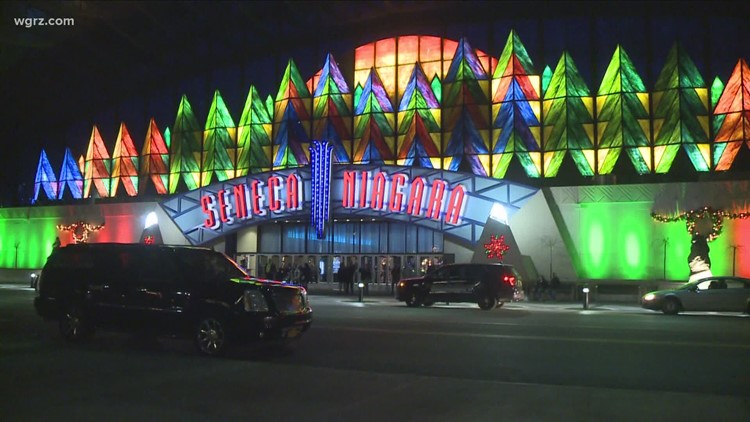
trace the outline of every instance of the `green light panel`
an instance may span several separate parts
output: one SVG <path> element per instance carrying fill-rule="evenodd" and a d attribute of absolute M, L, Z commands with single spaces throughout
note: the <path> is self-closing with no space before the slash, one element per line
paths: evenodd
<path fill-rule="evenodd" d="M 540 134 L 540 77 L 533 71 L 533 65 L 524 47 L 515 31 L 511 31 L 492 77 L 492 129 L 493 151 L 491 167 L 493 178 L 504 178 L 513 156 L 518 158 L 528 177 L 540 177 L 542 172 Z"/>
<path fill-rule="evenodd" d="M 569 153 L 581 175 L 588 176 L 593 176 L 595 166 L 593 108 L 593 99 L 574 62 L 569 53 L 564 52 L 549 80 L 549 85 L 545 92 L 543 104 L 544 128 L 544 177 L 556 177 L 565 155 Z"/>
<path fill-rule="evenodd" d="M 723 116 L 719 127 L 714 140 L 714 158 L 716 171 L 725 171 L 730 169 L 740 148 L 745 142 L 750 148 L 750 69 L 744 60 L 740 58 L 732 73 L 714 110 L 714 114 Z"/>
<path fill-rule="evenodd" d="M 371 71 L 361 92 L 354 113 L 354 137 L 355 147 L 353 160 L 354 164 L 364 164 L 375 163 L 391 165 L 395 163 L 395 113 L 387 93 L 375 69 L 371 67 Z"/>
<path fill-rule="evenodd" d="M 651 151 L 649 139 L 649 96 L 641 79 L 624 49 L 618 45 L 613 55 L 599 89 L 596 102 L 598 121 L 597 120 L 598 146 L 597 156 L 598 164 L 598 174 L 611 174 L 623 148 L 637 171 L 641 175 L 649 173 L 651 168 Z"/>
<path fill-rule="evenodd" d="M 94 197 L 91 189 L 92 185 L 96 188 L 95 193 L 101 198 L 109 197 L 111 192 L 111 173 L 112 161 L 97 127 L 94 124 L 91 134 L 84 163 L 83 178 L 84 176 L 83 195 L 84 198 Z"/>
<path fill-rule="evenodd" d="M 193 190 L 199 187 L 200 181 L 200 165 L 202 149 L 202 131 L 193 113 L 192 108 L 186 96 L 183 94 L 179 107 L 173 130 L 171 134 L 170 157 L 169 194 L 176 193 L 180 180 L 183 180 L 188 190 Z"/>
<path fill-rule="evenodd" d="M 397 149 L 397 164 L 407 166 L 417 166 L 427 168 L 441 168 L 440 139 L 441 139 L 440 118 L 441 113 L 439 101 L 432 89 L 431 85 L 418 62 L 413 67 L 411 76 L 401 99 L 397 116 L 398 126 Z"/>
<path fill-rule="evenodd" d="M 36 207 L 32 213 L 31 219 L 23 210 L 23 215 L 13 215 L 13 209 L 8 209 L 4 212 L 0 212 L 0 268 L 37 269 L 42 268 L 52 251 L 53 242 L 58 234 L 56 227 L 58 220 L 55 216 L 50 215 L 56 207 Z"/>
<path fill-rule="evenodd" d="M 273 168 L 283 168 L 303 166 L 309 164 L 309 155 L 311 107 L 311 95 L 294 62 L 290 58 L 275 99 L 274 109 Z"/>
<path fill-rule="evenodd" d="M 158 194 L 166 194 L 168 190 L 169 174 L 169 153 L 168 146 L 157 125 L 153 117 L 151 118 L 149 124 L 141 153 L 140 182 L 139 190 L 144 191 L 147 183 L 151 182 Z M 165 134 L 169 132 L 168 127 Z"/>
<path fill-rule="evenodd" d="M 251 85 L 237 130 L 238 138 L 238 155 L 236 177 L 245 176 L 249 173 L 257 173 L 271 170 L 271 134 L 273 122 L 272 115 L 273 109 L 267 108 L 267 104 L 263 101 L 255 87 Z"/>
<path fill-rule="evenodd" d="M 313 106 L 312 127 L 313 139 L 320 140 L 327 140 L 333 148 L 332 159 L 334 163 L 350 163 L 352 155 L 352 95 L 335 59 L 332 55 L 328 54 L 313 94 Z"/>
<path fill-rule="evenodd" d="M 112 157 L 113 168 L 112 172 L 111 187 L 112 197 L 117 195 L 119 186 L 122 185 L 128 196 L 136 196 L 138 193 L 138 188 L 139 154 L 135 146 L 128 130 L 125 124 L 121 123 L 114 149 Z"/>
<path fill-rule="evenodd" d="M 592 203 L 582 204 L 580 211 L 580 253 L 583 273 L 582 278 L 600 279 L 605 278 L 636 280 L 646 278 L 657 264 L 661 270 L 660 261 L 655 256 L 652 250 L 654 223 L 649 215 L 651 203 Z"/>
<path fill-rule="evenodd" d="M 211 185 L 212 177 L 215 174 L 219 182 L 235 178 L 235 171 L 237 151 L 236 132 L 235 124 L 218 90 L 216 90 L 209 111 L 203 134 L 203 151 L 201 165 L 201 186 Z"/>
<path fill-rule="evenodd" d="M 468 41 L 463 37 L 459 42 L 449 69 L 444 79 L 442 88 L 443 146 L 443 168 L 453 171 L 470 171 L 475 174 L 485 176 L 490 174 L 489 137 L 490 124 L 489 119 L 489 96 L 490 82 L 489 77 Z"/>
<path fill-rule="evenodd" d="M 653 94 L 653 121 L 655 138 L 654 143 L 654 153 L 655 173 L 668 173 L 681 146 L 687 154 L 696 170 L 703 172 L 710 170 L 710 146 L 708 142 L 709 129 L 708 112 L 708 91 L 702 78 L 690 57 L 679 45 L 675 44 L 670 51 L 665 64 L 657 80 Z"/>

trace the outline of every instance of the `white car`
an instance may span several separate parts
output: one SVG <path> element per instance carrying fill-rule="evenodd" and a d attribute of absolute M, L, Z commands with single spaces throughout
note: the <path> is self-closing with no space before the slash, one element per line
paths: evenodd
<path fill-rule="evenodd" d="M 713 276 L 687 283 L 675 289 L 654 291 L 646 294 L 642 297 L 641 303 L 644 308 L 661 311 L 666 314 L 676 314 L 682 311 L 746 312 L 750 314 L 750 279 L 738 277 L 722 276 Z"/>

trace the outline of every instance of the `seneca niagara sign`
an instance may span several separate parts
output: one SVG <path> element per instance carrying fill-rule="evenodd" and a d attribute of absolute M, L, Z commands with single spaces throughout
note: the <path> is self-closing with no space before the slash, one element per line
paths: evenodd
<path fill-rule="evenodd" d="M 355 221 L 383 221 L 402 222 L 441 231 L 447 236 L 473 244 L 477 242 L 494 204 L 502 204 L 510 217 L 536 192 L 536 188 L 501 180 L 445 170 L 381 165 L 333 165 L 326 184 L 314 178 L 309 167 L 305 167 L 254 174 L 216 183 L 164 199 L 159 205 L 193 244 L 203 244 L 219 237 L 246 227 L 272 222 L 307 223 L 312 221 L 312 211 L 319 201 L 327 200 L 330 206 L 330 219 L 351 219 Z M 325 186 L 327 195 L 313 195 L 313 185 Z"/>

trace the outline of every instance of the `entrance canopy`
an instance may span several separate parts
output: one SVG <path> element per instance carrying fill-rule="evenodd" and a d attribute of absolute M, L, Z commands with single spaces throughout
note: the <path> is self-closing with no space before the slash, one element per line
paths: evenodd
<path fill-rule="evenodd" d="M 192 244 L 199 245 L 246 227 L 275 221 L 310 220 L 313 207 L 326 200 L 330 201 L 330 218 L 405 222 L 444 232 L 445 236 L 461 243 L 473 246 L 477 244 L 489 216 L 501 208 L 509 219 L 538 189 L 512 182 L 445 170 L 393 166 L 361 165 L 334 165 L 328 180 L 314 180 L 308 167 L 260 173 L 217 183 L 166 199 L 159 204 Z M 318 184 L 315 191 L 329 194 L 312 196 L 313 184 Z"/>

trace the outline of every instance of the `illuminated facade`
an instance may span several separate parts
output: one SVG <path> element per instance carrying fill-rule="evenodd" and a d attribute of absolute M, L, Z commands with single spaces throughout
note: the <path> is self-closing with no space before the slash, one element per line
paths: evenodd
<path fill-rule="evenodd" d="M 205 208 L 226 200 L 220 190 L 255 189 L 249 182 L 257 176 L 267 183 L 278 175 L 309 174 L 313 140 L 327 140 L 331 147 L 331 161 L 341 176 L 331 189 L 346 181 L 344 172 L 376 178 L 378 168 L 384 168 L 391 186 L 401 183 L 397 175 L 418 169 L 445 178 L 450 193 L 471 186 L 466 195 L 485 196 L 481 189 L 507 189 L 508 197 L 499 201 L 522 210 L 538 200 L 547 214 L 512 212 L 510 223 L 522 252 L 531 255 L 537 269 L 545 268 L 545 259 L 570 270 L 556 270 L 570 278 L 682 278 L 687 269 L 677 266 L 671 273 L 662 260 L 681 260 L 684 224 L 655 222 L 651 217 L 660 184 L 645 185 L 637 201 L 616 189 L 592 186 L 624 169 L 637 176 L 670 175 L 677 181 L 696 178 L 676 173 L 673 164 L 681 154 L 691 162 L 693 174 L 731 174 L 740 149 L 750 148 L 750 68 L 740 58 L 724 85 L 717 77 L 709 88 L 684 48 L 674 45 L 653 87 L 647 87 L 624 47 L 617 45 L 595 93 L 589 88 L 570 52 L 564 51 L 553 69 L 535 67 L 518 33 L 511 31 L 497 58 L 472 47 L 468 39 L 451 40 L 432 36 L 399 36 L 362 45 L 354 51 L 353 69 L 343 70 L 330 53 L 319 72 L 305 80 L 292 59 L 288 61 L 275 97 L 265 97 L 252 85 L 237 121 L 216 90 L 204 125 L 200 124 L 186 95 L 181 98 L 174 123 L 168 126 L 151 118 L 140 155 L 124 122 L 112 149 L 94 125 L 86 153 L 77 160 L 68 149 L 58 173 L 43 149 L 40 154 L 34 187 L 34 202 L 46 205 L 75 206 L 75 200 L 134 197 L 161 203 L 163 218 L 172 219 L 183 235 L 178 218 L 188 210 Z M 441 233 L 423 247 L 378 248 L 374 253 L 427 254 L 431 250 L 467 260 L 480 241 L 483 220 L 463 233 L 454 228 L 424 225 L 420 229 Z M 355 201 L 371 201 L 353 191 L 350 199 L 340 191 L 331 191 L 331 218 L 360 221 L 352 231 L 382 231 L 360 226 L 398 220 L 402 205 L 388 213 L 364 214 Z M 750 274 L 750 267 L 735 268 L 734 262 L 749 262 L 750 248 L 738 249 L 749 224 L 745 219 L 725 224 L 725 236 L 716 240 L 733 245 L 731 266 L 724 247 L 711 258 L 738 273 Z M 262 251 L 274 229 L 254 229 L 255 245 L 236 252 L 285 254 L 336 253 L 336 245 L 304 247 L 297 251 Z M 135 232 L 122 235 L 123 241 L 137 241 L 142 234 L 134 222 L 114 227 L 107 215 L 104 227 L 91 237 L 98 241 L 119 239 L 124 227 L 133 227 Z M 290 223 L 279 237 L 310 239 L 311 233 L 301 224 Z M 310 213 L 277 215 L 268 207 L 268 223 L 310 218 Z M 39 266 L 48 252 L 42 247 L 37 253 L 27 248 L 25 266 Z M 0 268 L 19 264 L 5 241 L 0 252 Z M 570 177 L 571 170 L 582 188 L 553 187 L 557 179 Z M 549 246 L 540 249 L 539 221 L 548 221 Z M 186 236 L 182 241 L 204 244 L 221 236 Z M 653 248 L 655 229 L 665 240 L 663 253 Z M 567 202 L 567 194 L 578 196 L 586 190 L 589 201 Z M 40 234 L 51 246 L 55 226 Z M 229 216 L 217 214 L 208 227 L 216 227 Z M 446 247 L 442 236 L 456 239 L 457 246 Z M 15 217 L 2 216 L 6 231 Z M 450 200 L 436 212 L 450 213 Z M 211 205 L 200 202 L 211 191 Z M 519 192 L 524 201 L 516 201 L 511 192 Z M 362 253 L 362 239 L 358 249 L 346 253 Z M 341 243 L 350 243 L 350 232 Z"/>

